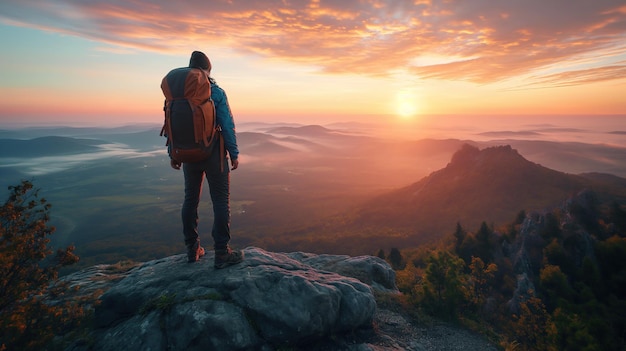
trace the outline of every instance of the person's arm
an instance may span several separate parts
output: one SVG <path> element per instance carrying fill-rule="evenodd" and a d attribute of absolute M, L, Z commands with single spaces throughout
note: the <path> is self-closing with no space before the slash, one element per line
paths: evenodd
<path fill-rule="evenodd" d="M 239 153 L 236 136 L 234 120 L 227 98 L 226 94 L 223 89 L 216 85 L 212 85 L 212 96 L 215 106 L 217 124 L 221 127 L 226 149 L 230 156 L 232 168 L 234 171 L 238 166 L 238 159 Z"/>

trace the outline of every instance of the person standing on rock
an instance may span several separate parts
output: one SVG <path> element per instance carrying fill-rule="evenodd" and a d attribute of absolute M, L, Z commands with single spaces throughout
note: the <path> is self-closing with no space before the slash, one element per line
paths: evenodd
<path fill-rule="evenodd" d="M 221 269 L 242 262 L 244 252 L 232 250 L 229 245 L 230 239 L 230 171 L 238 169 L 239 163 L 238 157 L 239 153 L 236 137 L 234 120 L 225 93 L 210 76 L 211 62 L 203 52 L 194 51 L 190 57 L 189 66 L 172 70 L 163 80 L 161 86 L 166 97 L 165 106 L 165 122 L 161 134 L 168 138 L 168 149 L 171 167 L 176 170 L 184 169 L 184 200 L 181 211 L 184 239 L 187 248 L 188 262 L 195 262 L 206 253 L 200 243 L 198 229 L 198 209 L 204 178 L 206 177 L 212 202 L 214 218 L 212 232 L 215 253 L 214 268 Z M 229 155 L 232 168 L 227 164 Z M 190 149 L 193 143 L 198 150 Z M 192 140 L 182 142 L 186 138 Z"/>

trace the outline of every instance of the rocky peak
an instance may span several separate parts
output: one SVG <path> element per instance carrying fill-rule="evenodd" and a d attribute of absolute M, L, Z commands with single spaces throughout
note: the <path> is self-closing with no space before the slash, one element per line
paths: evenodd
<path fill-rule="evenodd" d="M 457 168 L 468 168 L 470 169 L 492 164 L 502 166 L 522 163 L 527 165 L 532 163 L 523 158 L 518 152 L 509 145 L 505 145 L 490 147 L 481 150 L 478 148 L 469 144 L 464 144 L 452 157 L 448 167 Z"/>
<path fill-rule="evenodd" d="M 509 145 L 489 147 L 481 150 L 468 143 L 455 153 L 446 167 L 436 171 L 415 183 L 379 196 L 358 209 L 354 220 L 348 224 L 370 229 L 379 227 L 381 231 L 390 228 L 395 231 L 410 233 L 410 245 L 441 239 L 439 233 L 447 233 L 453 224 L 457 222 L 468 228 L 476 228 L 484 221 L 488 223 L 507 223 L 522 209 L 534 210 L 554 206 L 573 193 L 588 187 L 589 181 L 579 176 L 571 175 L 549 169 L 527 160 Z M 408 245 L 404 242 L 396 245 Z"/>
<path fill-rule="evenodd" d="M 464 144 L 459 150 L 454 153 L 451 159 L 450 165 L 461 165 L 470 163 L 475 160 L 475 158 L 481 153 L 478 147 L 473 146 L 469 144 Z"/>

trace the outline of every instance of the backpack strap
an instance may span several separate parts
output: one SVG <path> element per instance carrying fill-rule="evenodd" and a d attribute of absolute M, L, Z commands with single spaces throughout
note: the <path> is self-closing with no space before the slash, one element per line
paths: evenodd
<path fill-rule="evenodd" d="M 211 112 L 213 115 L 213 124 L 209 127 L 212 130 L 207 130 L 206 121 L 206 116 L 202 113 L 202 119 L 198 119 L 194 118 L 194 136 L 196 143 L 203 143 L 207 147 L 212 143 L 215 136 L 216 125 L 215 114 L 215 108 L 212 100 L 210 98 L 194 108 L 198 109 L 202 109 L 202 106 L 210 102 L 212 110 Z M 211 134 L 209 139 L 209 133 Z"/>
<path fill-rule="evenodd" d="M 160 133 L 160 136 L 165 136 L 166 138 L 166 142 L 165 146 L 169 146 L 171 143 L 172 134 L 171 131 L 171 120 L 170 116 L 171 110 L 170 105 L 167 100 L 165 100 L 163 109 L 164 111 L 164 123 Z"/>
<path fill-rule="evenodd" d="M 220 134 L 219 138 L 220 150 L 220 170 L 222 174 L 224 171 L 224 161 L 226 157 L 225 156 L 225 144 L 224 139 L 221 134 L 221 128 L 219 128 L 217 132 L 216 130 L 216 134 L 218 133 Z"/>
<path fill-rule="evenodd" d="M 166 135 L 167 114 L 166 107 L 167 109 L 167 100 L 164 100 L 164 104 L 163 108 L 164 114 L 164 123 L 160 133 L 161 138 L 162 136 Z"/>

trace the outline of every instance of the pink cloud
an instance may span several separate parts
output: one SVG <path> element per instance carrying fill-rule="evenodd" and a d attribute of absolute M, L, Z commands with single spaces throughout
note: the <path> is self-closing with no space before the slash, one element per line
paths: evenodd
<path fill-rule="evenodd" d="M 619 64 L 626 46 L 626 7 L 621 0 L 565 0 L 489 1 L 485 0 L 359 1 L 286 1 L 270 0 L 248 1 L 209 1 L 201 0 L 181 2 L 165 0 L 156 2 L 117 0 L 94 2 L 78 0 L 59 0 L 52 2 L 13 0 L 0 3 L 0 17 L 29 26 L 71 34 L 122 46 L 157 51 L 180 51 L 195 46 L 207 47 L 215 43 L 243 53 L 250 53 L 315 66 L 326 72 L 383 75 L 402 68 L 422 78 L 471 81 L 481 83 L 491 83 L 521 76 L 531 76 L 538 82 L 555 85 L 583 84 L 587 82 L 625 78 L 626 74 Z M 572 67 L 569 72 L 537 76 L 540 71 L 561 64 Z M 444 62 L 418 65 L 419 57 L 450 57 Z M 585 67 L 573 67 L 583 57 L 587 58 Z"/>

